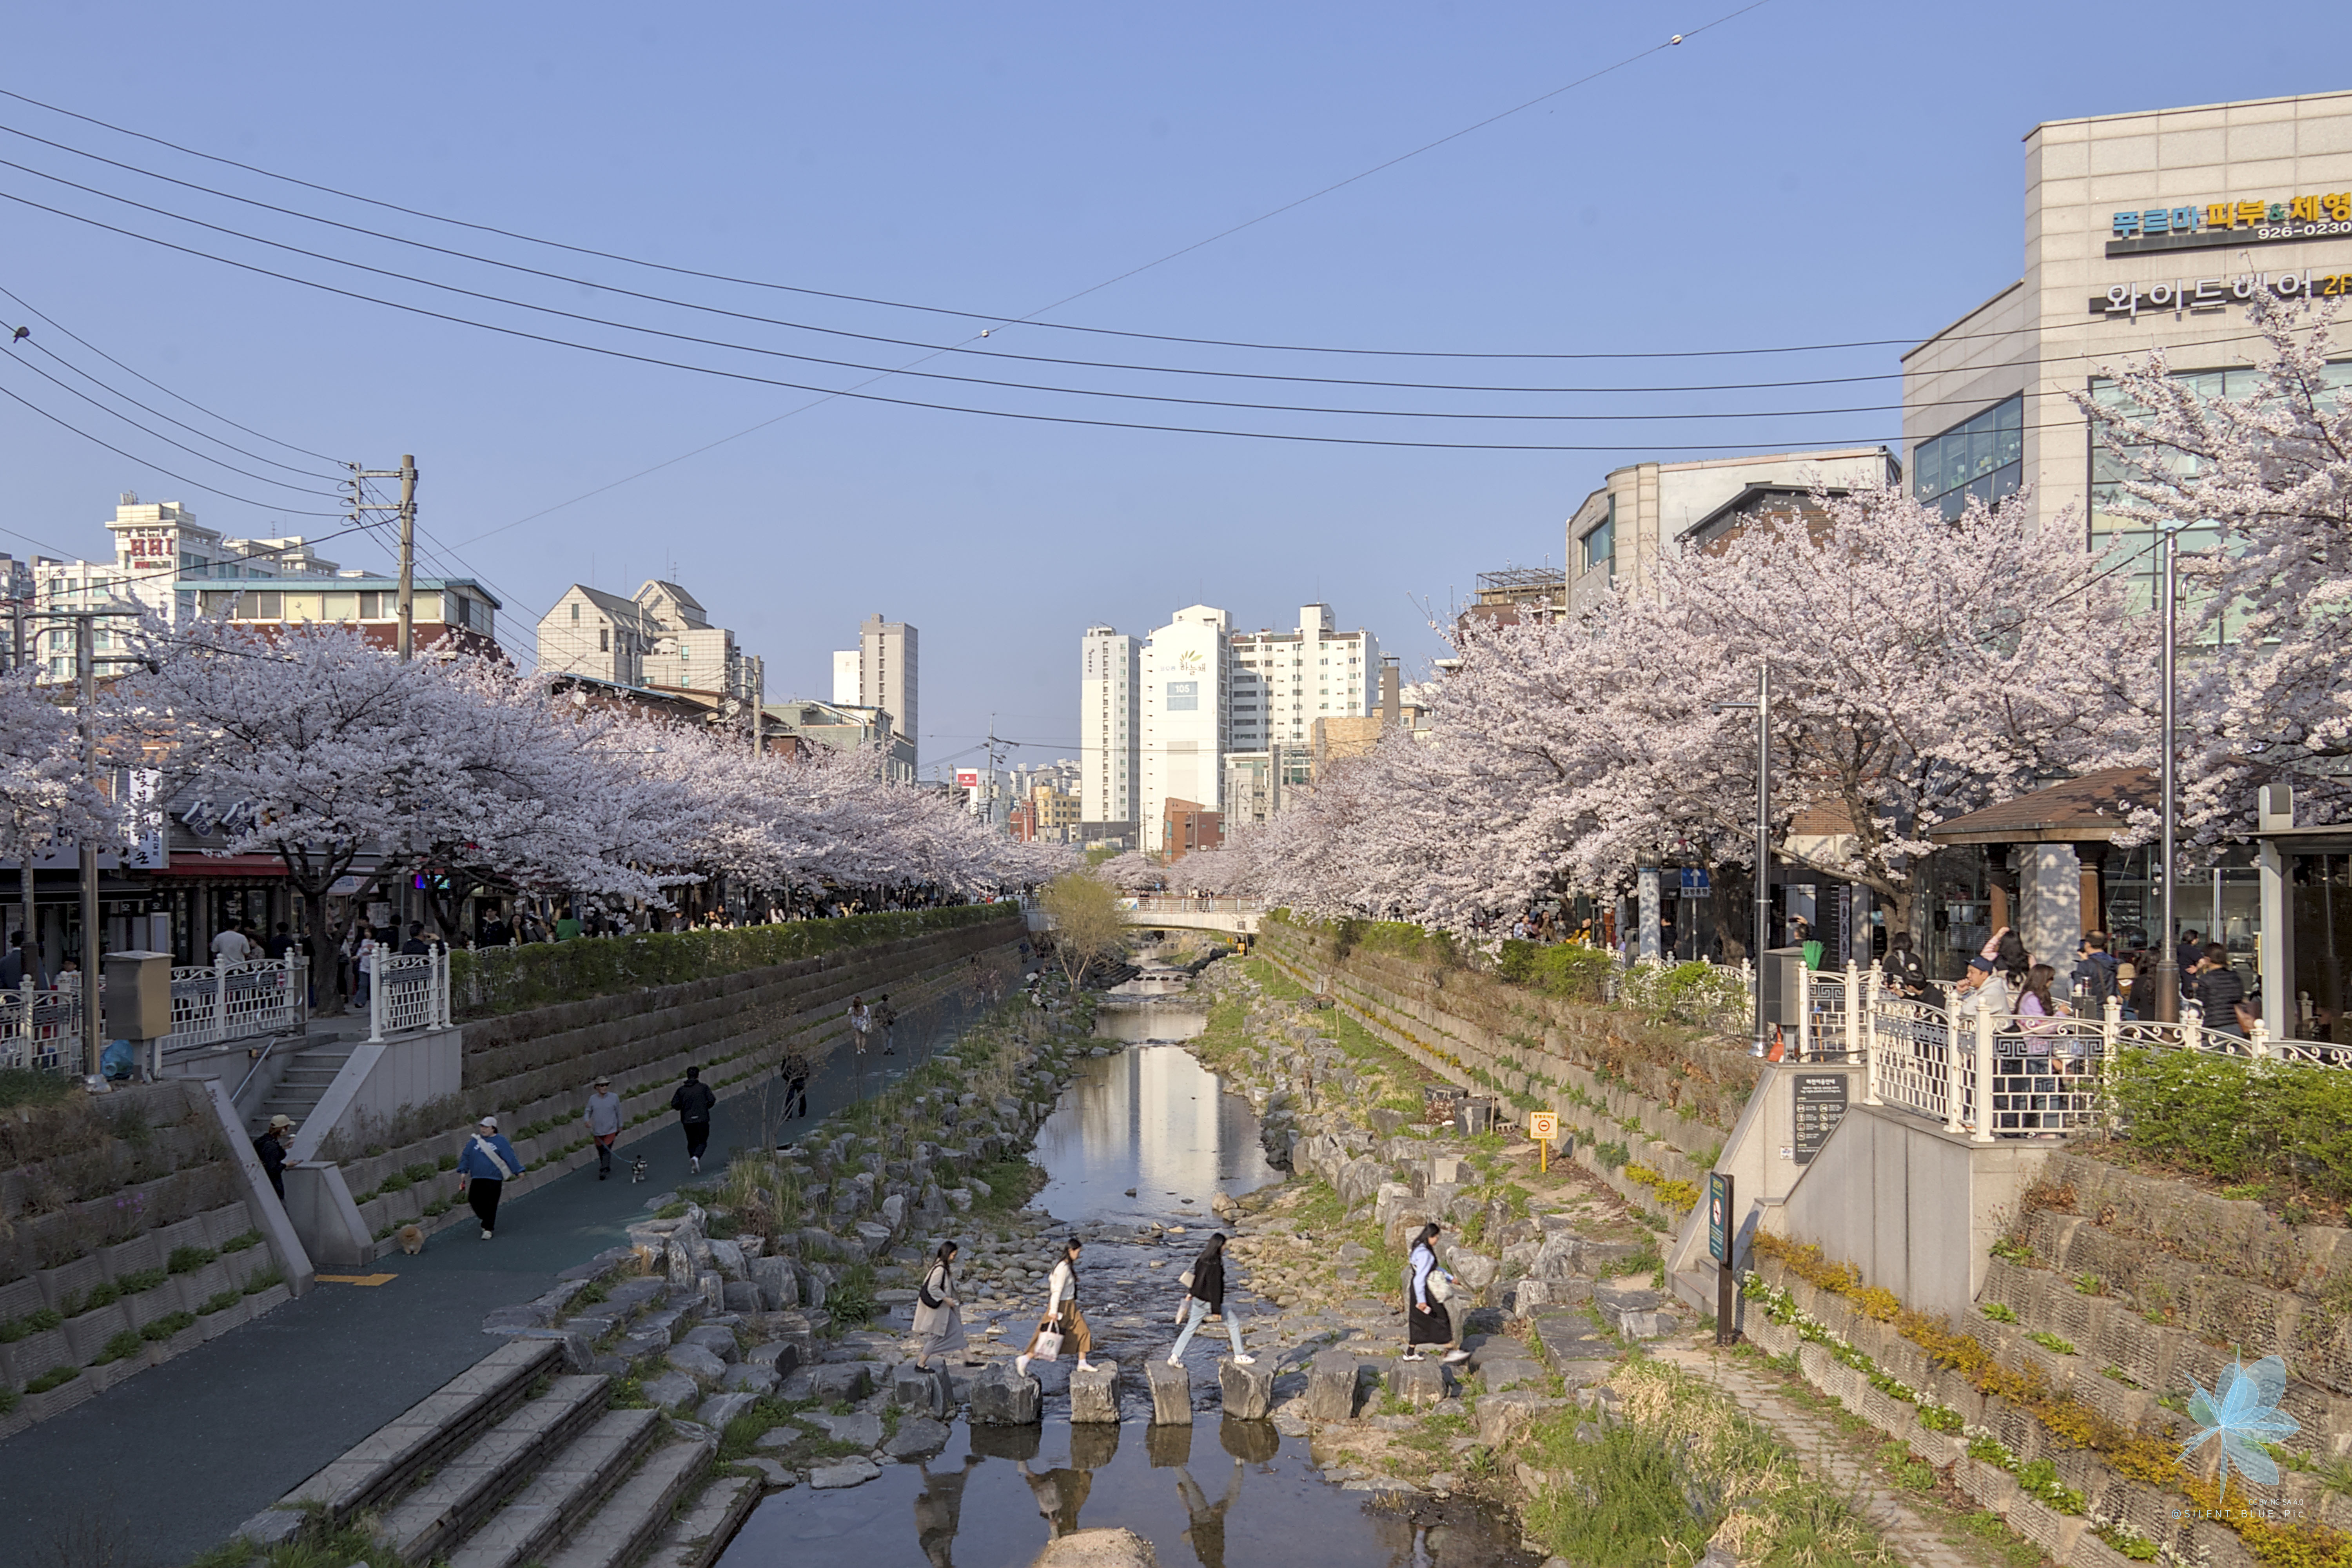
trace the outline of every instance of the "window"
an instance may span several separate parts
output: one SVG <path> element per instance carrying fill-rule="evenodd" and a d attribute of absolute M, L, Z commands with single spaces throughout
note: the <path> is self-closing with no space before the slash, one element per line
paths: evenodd
<path fill-rule="evenodd" d="M 1998 403 L 1938 436 L 1917 444 L 1914 449 L 1914 495 L 1922 503 L 1938 506 L 1947 520 L 1958 519 L 1971 496 L 1990 505 L 2017 491 L 2021 481 L 2022 395 Z"/>
<path fill-rule="evenodd" d="M 359 616 L 362 619 L 383 619 L 383 594 L 380 591 L 363 592 L 359 595 Z"/>
<path fill-rule="evenodd" d="M 1603 567 L 1613 576 L 1614 554 L 1614 497 L 1612 492 L 1607 499 L 1602 521 L 1582 536 L 1580 542 L 1581 570 L 1588 573 Z"/>
<path fill-rule="evenodd" d="M 599 652 L 610 651 L 610 635 L 609 628 L 600 627 L 599 632 Z"/>
<path fill-rule="evenodd" d="M 576 601 L 570 605 L 572 622 L 576 624 L 582 620 L 582 605 Z"/>
<path fill-rule="evenodd" d="M 357 618 L 359 595 L 352 592 L 335 592 L 323 595 L 323 618 L 330 621 L 341 622 Z"/>

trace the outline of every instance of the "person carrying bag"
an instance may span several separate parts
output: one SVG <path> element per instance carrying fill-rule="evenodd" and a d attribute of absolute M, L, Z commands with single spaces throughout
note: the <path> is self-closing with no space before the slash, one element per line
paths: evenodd
<path fill-rule="evenodd" d="M 1075 1267 L 1081 1252 L 1081 1240 L 1074 1236 L 1066 1239 L 1064 1255 L 1049 1277 L 1049 1299 L 1045 1314 L 1024 1351 L 1016 1358 L 1017 1370 L 1025 1376 L 1032 1359 L 1053 1362 L 1066 1346 L 1075 1351 L 1078 1371 L 1093 1370 L 1087 1357 L 1091 1347 L 1090 1331 L 1077 1303 Z"/>
<path fill-rule="evenodd" d="M 466 1199 L 482 1226 L 481 1239 L 492 1240 L 497 1210 L 505 1183 L 520 1173 L 524 1165 L 509 1141 L 499 1132 L 496 1116 L 484 1116 L 461 1153 L 457 1170 L 460 1196 Z"/>
<path fill-rule="evenodd" d="M 970 1354 L 958 1299 L 955 1295 L 951 1265 L 960 1248 L 956 1241 L 942 1241 L 919 1289 L 913 1329 L 919 1341 L 915 1362 L 919 1370 L 929 1371 L 931 1357 L 953 1352 L 963 1352 L 966 1365 L 978 1363 Z"/>

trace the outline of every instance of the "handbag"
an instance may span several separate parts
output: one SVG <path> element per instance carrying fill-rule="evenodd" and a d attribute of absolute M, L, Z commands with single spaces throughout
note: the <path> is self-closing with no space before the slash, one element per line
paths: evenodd
<path fill-rule="evenodd" d="M 1064 1336 L 1056 1328 L 1042 1325 L 1028 1353 L 1033 1361 L 1055 1362 L 1063 1347 Z"/>
<path fill-rule="evenodd" d="M 935 1268 L 931 1274 L 927 1274 L 919 1290 L 919 1302 L 927 1309 L 937 1310 L 942 1305 L 942 1298 L 934 1292 L 931 1287 L 931 1275 L 943 1272 Z"/>
<path fill-rule="evenodd" d="M 1439 1267 L 1429 1273 L 1427 1283 L 1427 1295 L 1432 1300 L 1441 1304 L 1449 1302 L 1454 1298 L 1457 1282 L 1448 1270 Z"/>
<path fill-rule="evenodd" d="M 1192 1270 L 1188 1268 L 1180 1274 L 1178 1280 L 1179 1284 L 1187 1290 L 1191 1289 L 1194 1283 L 1194 1275 Z"/>

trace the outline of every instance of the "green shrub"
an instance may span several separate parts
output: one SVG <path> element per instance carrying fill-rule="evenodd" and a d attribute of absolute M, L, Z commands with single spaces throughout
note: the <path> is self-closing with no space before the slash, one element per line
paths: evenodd
<path fill-rule="evenodd" d="M 59 1104 L 65 1100 L 74 1080 L 65 1075 L 35 1068 L 8 1068 L 0 1069 L 0 1108 L 14 1110 L 19 1107 Z"/>
<path fill-rule="evenodd" d="M 2071 1355 L 2077 1353 L 2076 1348 L 2072 1342 L 2046 1331 L 2030 1331 L 2025 1337 L 2032 1342 L 2057 1354 Z"/>
<path fill-rule="evenodd" d="M 248 1249 L 261 1243 L 264 1239 L 263 1233 L 257 1229 L 252 1229 L 223 1243 L 220 1249 L 223 1254 L 230 1254 Z"/>
<path fill-rule="evenodd" d="M 412 1179 L 401 1173 L 395 1172 L 383 1178 L 374 1195 L 380 1195 L 406 1190 L 414 1184 Z"/>
<path fill-rule="evenodd" d="M 47 1331 L 60 1326 L 64 1319 L 57 1310 L 42 1307 L 19 1318 L 0 1321 L 0 1342 L 15 1342 L 37 1332 Z"/>
<path fill-rule="evenodd" d="M 436 1169 L 440 1172 L 447 1172 L 455 1169 L 458 1162 L 457 1156 L 453 1153 L 443 1153 L 437 1160 Z"/>
<path fill-rule="evenodd" d="M 89 1311 L 110 1305 L 121 1298 L 122 1291 L 117 1282 L 102 1281 L 86 1292 L 68 1295 L 61 1302 L 63 1315 L 68 1318 L 78 1317 Z"/>
<path fill-rule="evenodd" d="M 217 1254 L 211 1249 L 194 1246 L 182 1246 L 172 1250 L 167 1262 L 167 1272 L 175 1275 L 191 1273 L 202 1268 L 215 1260 Z"/>
<path fill-rule="evenodd" d="M 79 1376 L 80 1368 L 69 1365 L 58 1365 L 35 1378 L 26 1384 L 26 1393 L 31 1394 L 47 1393 Z"/>
<path fill-rule="evenodd" d="M 284 1282 L 283 1269 L 274 1264 L 256 1272 L 243 1286 L 243 1294 L 249 1295 L 258 1294 Z"/>
<path fill-rule="evenodd" d="M 1604 951 L 1574 943 L 1540 944 L 1518 940 L 1505 941 L 1496 961 L 1496 972 L 1503 980 L 1569 1000 L 1598 1002 L 1603 998 L 1605 983 L 1614 967 L 1613 959 Z"/>
<path fill-rule="evenodd" d="M 1996 1301 L 1980 1304 L 1979 1310 L 1986 1318 L 1992 1321 L 2009 1324 L 2015 1324 L 2020 1321 L 2014 1310 L 2003 1303 Z"/>
<path fill-rule="evenodd" d="M 404 1167 L 402 1174 L 413 1184 L 427 1181 L 436 1173 L 436 1166 L 432 1161 L 419 1161 Z M 450 1163 L 454 1166 L 456 1157 L 450 1156 Z"/>
<path fill-rule="evenodd" d="M 114 1283 L 119 1295 L 126 1297 L 154 1289 L 165 1282 L 166 1275 L 164 1269 L 152 1268 L 127 1273 Z"/>
<path fill-rule="evenodd" d="M 2134 1049 L 2120 1054 L 2111 1079 L 2111 1091 L 2126 1141 L 2138 1150 L 2226 1183 L 2284 1173 L 2290 1173 L 2307 1187 L 2340 1200 L 2352 1198 L 2352 1074 L 2337 1068 L 2291 1063 L 2252 1062 L 2198 1052 Z"/>
<path fill-rule="evenodd" d="M 143 1340 L 139 1331 L 124 1329 L 110 1338 L 100 1354 L 91 1364 L 101 1365 L 140 1354 Z"/>
<path fill-rule="evenodd" d="M 215 1314 L 235 1305 L 241 1298 L 241 1292 L 234 1288 L 217 1293 L 202 1303 L 196 1310 L 199 1316 L 207 1316 Z"/>
<path fill-rule="evenodd" d="M 16 1389 L 0 1383 L 0 1418 L 14 1413 L 21 1402 L 23 1396 Z"/>
<path fill-rule="evenodd" d="M 144 1326 L 140 1331 L 141 1337 L 150 1342 L 162 1342 L 194 1325 L 196 1320 L 195 1314 L 183 1310 L 160 1318 Z"/>

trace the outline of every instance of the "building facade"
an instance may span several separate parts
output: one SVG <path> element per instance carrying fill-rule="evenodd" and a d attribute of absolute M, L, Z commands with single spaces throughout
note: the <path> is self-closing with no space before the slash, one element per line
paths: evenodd
<path fill-rule="evenodd" d="M 638 601 L 573 583 L 539 623 L 537 643 L 539 669 L 543 676 L 580 676 L 628 687 L 646 687 L 645 660 L 657 639 L 661 628 Z"/>
<path fill-rule="evenodd" d="M 766 705 L 763 732 L 771 750 L 780 749 L 774 736 L 798 742 L 800 749 L 822 748 L 845 752 L 875 748 L 880 752 L 882 774 L 888 782 L 913 784 L 916 774 L 913 742 L 895 729 L 892 716 L 887 711 L 858 705 L 825 702 L 814 700 L 792 700 Z"/>
<path fill-rule="evenodd" d="M 2227 396 L 2253 380 L 2246 305 L 2259 294 L 2325 300 L 2352 292 L 2352 91 L 2045 121 L 2024 137 L 2021 275 L 1904 357 L 1904 427 L 1914 496 L 1956 515 L 1971 495 L 1991 502 L 2030 487 L 2033 521 L 2046 530 L 2071 517 L 2066 548 L 2103 550 L 2117 540 L 2137 552 L 2143 582 L 2153 582 L 2148 534 L 2115 512 L 2116 491 L 2074 395 L 2104 396 L 2103 369 L 2163 348 L 2174 371 Z M 2184 550 L 2205 543 L 2194 529 L 2183 531 Z"/>
<path fill-rule="evenodd" d="M 1381 658 L 1376 638 L 1368 630 L 1339 631 L 1328 605 L 1302 606 L 1297 629 L 1287 632 L 1235 633 L 1230 637 L 1231 695 L 1230 749 L 1239 752 L 1265 751 L 1277 745 L 1311 746 L 1314 724 L 1319 719 L 1361 717 L 1380 710 Z"/>
<path fill-rule="evenodd" d="M 833 654 L 831 699 L 835 703 L 858 705 L 861 695 L 860 670 L 860 653 L 858 649 L 835 650 Z"/>
<path fill-rule="evenodd" d="M 919 754 L 919 629 L 907 623 L 884 621 L 877 612 L 861 624 L 858 705 L 887 710 L 909 746 L 909 755 Z"/>
<path fill-rule="evenodd" d="M 1079 729 L 1081 746 L 1079 793 L 1082 822 L 1101 824 L 1132 824 L 1138 820 L 1137 802 L 1141 782 L 1141 641 L 1105 624 L 1087 627 L 1082 637 Z"/>
<path fill-rule="evenodd" d="M 1165 849 L 1166 803 L 1176 798 L 1213 812 L 1221 808 L 1222 759 L 1229 748 L 1228 709 L 1231 694 L 1230 616 L 1223 610 L 1200 605 L 1176 611 L 1170 623 L 1150 634 L 1140 652 L 1141 716 L 1139 820 L 1147 853 Z"/>
<path fill-rule="evenodd" d="M 1815 452 L 1729 457 L 1675 463 L 1640 462 L 1615 470 L 1575 509 L 1567 524 L 1567 605 L 1570 613 L 1582 612 L 1605 598 L 1622 578 L 1639 589 L 1652 581 L 1662 562 L 1680 553 L 1710 518 L 1759 486 L 1843 491 L 1876 488 L 1900 482 L 1901 468 L 1887 447 L 1877 447 Z"/>

